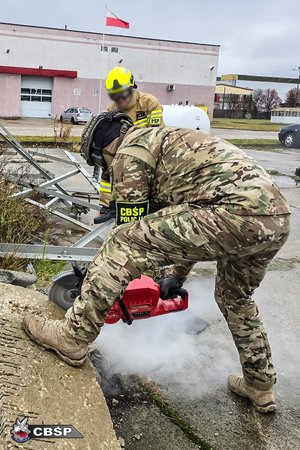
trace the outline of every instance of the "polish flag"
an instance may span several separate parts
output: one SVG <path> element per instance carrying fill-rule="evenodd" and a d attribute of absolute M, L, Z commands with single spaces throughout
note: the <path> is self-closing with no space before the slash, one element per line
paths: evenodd
<path fill-rule="evenodd" d="M 116 27 L 129 29 L 129 22 L 123 20 L 118 17 L 113 13 L 111 11 L 107 10 L 111 15 L 106 17 L 106 26 Z"/>

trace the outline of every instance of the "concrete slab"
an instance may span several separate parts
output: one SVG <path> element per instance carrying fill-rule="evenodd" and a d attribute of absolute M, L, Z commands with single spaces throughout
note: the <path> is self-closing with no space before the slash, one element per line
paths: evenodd
<path fill-rule="evenodd" d="M 0 283 L 0 325 L 0 427 L 1 431 L 0 444 L 0 450 L 7 450 L 17 449 L 30 450 L 116 450 L 120 447 L 114 432 L 110 415 L 103 395 L 96 381 L 95 371 L 90 361 L 81 368 L 73 368 L 60 361 L 53 353 L 45 351 L 33 343 L 26 335 L 21 327 L 22 318 L 25 312 L 50 316 L 54 318 L 61 318 L 63 314 L 62 310 L 55 305 L 50 303 L 45 296 L 32 290 Z M 30 440 L 24 444 L 17 444 L 11 438 L 10 430 L 17 417 L 21 420 L 25 416 L 29 416 L 29 424 L 72 424 L 84 437 L 77 439 L 60 439 Z"/>

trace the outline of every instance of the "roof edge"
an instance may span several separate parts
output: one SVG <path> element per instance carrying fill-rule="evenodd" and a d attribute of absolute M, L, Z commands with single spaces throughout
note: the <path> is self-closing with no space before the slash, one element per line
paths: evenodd
<path fill-rule="evenodd" d="M 55 27 L 51 27 L 35 25 L 24 24 L 16 23 L 4 22 L 0 22 L 0 25 L 7 25 L 24 27 L 44 29 L 61 31 L 79 33 L 89 34 L 93 34 L 101 36 L 104 34 L 107 36 L 120 37 L 149 40 L 155 41 L 170 42 L 184 44 L 207 46 L 220 48 L 222 46 L 218 44 L 212 44 L 195 42 L 183 41 L 174 40 L 168 39 L 152 38 L 137 36 L 131 36 L 114 34 L 102 32 L 102 33 L 91 31 L 76 30 L 67 28 L 67 29 Z"/>

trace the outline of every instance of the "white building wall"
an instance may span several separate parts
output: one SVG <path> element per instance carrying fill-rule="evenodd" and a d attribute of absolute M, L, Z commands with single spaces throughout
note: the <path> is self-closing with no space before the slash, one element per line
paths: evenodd
<path fill-rule="evenodd" d="M 183 44 L 183 47 L 178 47 L 176 42 L 167 45 L 162 41 L 155 41 L 155 45 L 146 39 L 140 44 L 140 39 L 135 43 L 125 44 L 109 36 L 105 38 L 105 43 L 108 47 L 108 52 L 101 51 L 102 41 L 102 35 L 92 38 L 70 37 L 62 30 L 47 36 L 33 27 L 28 31 L 17 31 L 13 33 L 9 30 L 1 30 L 1 48 L 10 49 L 9 53 L 1 56 L 1 65 L 8 65 L 26 67 L 40 67 L 67 70 L 78 70 L 78 78 L 105 78 L 107 71 L 123 60 L 121 64 L 131 68 L 137 79 L 148 82 L 178 83 L 214 86 L 217 68 L 219 48 L 199 45 L 199 49 L 189 48 L 189 44 Z M 119 49 L 119 53 L 111 53 L 111 46 Z"/>
<path fill-rule="evenodd" d="M 220 47 L 207 45 L 108 35 L 104 37 L 104 45 L 108 47 L 108 51 L 100 51 L 103 44 L 103 36 L 98 34 L 7 24 L 0 24 L 0 66 L 35 68 L 41 67 L 45 69 L 77 71 L 77 78 L 73 80 L 60 78 L 55 79 L 53 97 L 55 101 L 52 116 L 58 113 L 62 105 L 70 107 L 70 100 L 76 101 L 78 105 L 91 107 L 95 113 L 99 100 L 95 99 L 95 89 L 100 89 L 100 79 L 105 79 L 107 72 L 117 65 L 128 67 L 134 74 L 138 84 L 144 89 L 160 97 L 161 102 L 168 103 L 184 102 L 206 104 L 212 113 L 214 91 Z M 74 88 L 80 88 L 83 94 L 80 98 L 74 98 Z M 171 93 L 167 93 L 167 84 L 176 84 L 176 90 Z M 111 47 L 118 47 L 118 53 L 111 53 Z M 108 102 L 106 97 L 101 103 L 102 109 Z M 55 88 L 59 90 L 60 98 L 56 95 Z"/>

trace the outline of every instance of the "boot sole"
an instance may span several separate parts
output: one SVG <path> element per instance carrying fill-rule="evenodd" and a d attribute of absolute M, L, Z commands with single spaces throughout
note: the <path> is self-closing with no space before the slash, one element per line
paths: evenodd
<path fill-rule="evenodd" d="M 247 394 L 243 394 L 242 392 L 237 389 L 236 389 L 229 384 L 228 385 L 229 389 L 234 393 L 239 396 L 245 398 L 249 399 L 257 411 L 264 414 L 267 413 L 273 412 L 276 410 L 276 406 L 274 402 L 270 402 L 264 405 L 260 405 L 258 404 L 250 398 Z"/>
<path fill-rule="evenodd" d="M 46 349 L 47 350 L 53 351 L 63 362 L 74 367 L 78 367 L 82 366 L 85 362 L 87 358 L 87 356 L 81 359 L 71 359 L 57 350 L 57 349 L 41 342 L 34 336 L 31 333 L 23 323 L 23 328 L 26 333 L 30 338 L 33 341 L 40 346 Z"/>

